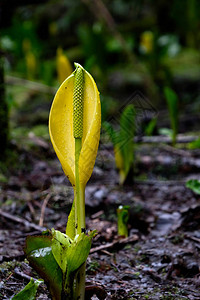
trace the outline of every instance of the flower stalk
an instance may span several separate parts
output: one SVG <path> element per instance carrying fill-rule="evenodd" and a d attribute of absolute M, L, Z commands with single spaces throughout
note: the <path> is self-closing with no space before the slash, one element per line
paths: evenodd
<path fill-rule="evenodd" d="M 75 140 L 75 222 L 76 234 L 80 234 L 85 231 L 85 187 L 80 183 L 79 174 L 79 159 L 82 146 L 83 126 L 83 108 L 84 102 L 83 104 L 84 90 L 84 74 L 82 69 L 77 64 L 77 69 L 76 69 L 74 82 L 73 105 L 73 132 Z M 75 298 L 81 300 L 85 298 L 85 270 L 86 264 L 84 263 L 79 270 L 76 277 L 76 294 Z"/>
<path fill-rule="evenodd" d="M 83 121 L 84 89 L 84 73 L 81 67 L 76 63 L 76 67 L 74 82 L 73 105 L 73 133 L 75 141 L 75 196 L 76 194 L 75 201 L 75 218 L 76 234 L 80 234 L 85 231 L 85 189 L 83 185 L 81 185 L 79 177 L 79 159 L 82 146 L 83 128 Z"/>

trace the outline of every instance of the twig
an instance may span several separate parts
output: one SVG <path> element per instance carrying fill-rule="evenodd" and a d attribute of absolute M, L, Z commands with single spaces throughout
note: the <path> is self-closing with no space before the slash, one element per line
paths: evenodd
<path fill-rule="evenodd" d="M 104 21 L 111 33 L 120 44 L 130 63 L 132 67 L 136 68 L 135 67 L 137 64 L 137 67 L 140 71 L 143 77 L 144 84 L 147 88 L 148 94 L 149 92 L 149 97 L 152 98 L 157 99 L 158 95 L 155 84 L 149 71 L 147 67 L 139 61 L 135 55 L 129 47 L 126 41 L 120 31 L 118 30 L 117 25 L 113 17 L 103 1 L 101 0 L 96 0 L 92 1 L 88 0 L 82 0 L 90 9 L 97 19 L 104 20 Z"/>
<path fill-rule="evenodd" d="M 169 185 L 175 186 L 173 185 L 177 186 L 180 186 L 185 185 L 186 181 L 186 180 L 179 181 L 177 180 L 143 180 L 145 181 L 139 180 L 135 180 L 134 183 L 138 185 L 156 185 L 161 186 L 166 185 L 171 186 Z"/>
<path fill-rule="evenodd" d="M 54 95 L 57 89 L 54 87 L 48 86 L 44 84 L 32 81 L 21 78 L 8 75 L 6 77 L 5 75 L 5 80 L 6 84 L 13 85 L 23 86 L 24 87 L 30 90 L 31 90 L 35 91 L 49 94 L 53 94 Z"/>
<path fill-rule="evenodd" d="M 91 253 L 97 252 L 100 251 L 107 249 L 116 247 L 116 246 L 125 244 L 134 242 L 138 240 L 140 238 L 136 235 L 131 235 L 130 237 L 121 239 L 113 242 L 112 243 L 108 243 L 91 249 L 90 252 Z"/>
<path fill-rule="evenodd" d="M 175 148 L 169 145 L 164 145 L 163 144 L 162 149 L 167 151 L 173 154 L 185 157 L 190 157 L 192 156 L 191 152 L 184 150 Z"/>
<path fill-rule="evenodd" d="M 0 209 L 0 215 L 8 219 L 17 223 L 23 224 L 26 227 L 31 228 L 38 231 L 43 231 L 47 229 L 45 228 L 35 224 L 28 221 L 17 216 L 14 216 Z"/>
<path fill-rule="evenodd" d="M 16 267 L 14 270 L 14 273 L 22 278 L 30 281 L 32 277 L 33 278 L 35 282 L 37 279 L 26 274 L 20 271 L 19 268 Z"/>
<path fill-rule="evenodd" d="M 193 236 L 185 235 L 186 238 L 196 242 L 199 243 L 200 243 L 200 238 L 195 237 Z"/>
<path fill-rule="evenodd" d="M 27 204 L 31 213 L 34 218 L 35 215 L 35 210 L 31 202 L 29 201 L 28 200 Z"/>
<path fill-rule="evenodd" d="M 135 137 L 135 142 L 150 143 L 165 143 L 169 144 L 172 143 L 172 139 L 170 137 L 166 136 L 149 136 L 151 137 L 145 136 L 141 136 L 143 137 Z M 181 135 L 181 134 L 177 136 L 176 144 L 177 143 L 189 143 L 197 140 L 200 137 L 194 136 L 189 136 Z"/>
<path fill-rule="evenodd" d="M 40 226 L 42 227 L 44 222 L 44 218 L 45 212 L 46 207 L 51 196 L 49 193 L 45 198 L 42 205 L 40 218 L 39 222 L 39 226 Z"/>
<path fill-rule="evenodd" d="M 129 48 L 126 41 L 125 40 L 121 34 L 117 29 L 116 23 L 115 23 L 114 19 L 106 6 L 103 2 L 104 1 L 98 0 L 91 1 L 89 0 L 82 0 L 91 10 L 94 14 L 97 20 L 98 19 L 103 19 L 106 24 L 108 28 L 115 37 L 119 42 L 121 44 L 122 48 L 127 55 L 127 56 L 132 63 L 132 64 L 136 64 L 137 63 L 137 59 L 136 58 Z"/>

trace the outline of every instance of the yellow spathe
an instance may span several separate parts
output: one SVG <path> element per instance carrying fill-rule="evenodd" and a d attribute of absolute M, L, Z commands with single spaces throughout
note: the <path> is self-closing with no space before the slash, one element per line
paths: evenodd
<path fill-rule="evenodd" d="M 63 54 L 63 50 L 60 48 L 58 48 L 57 51 L 56 63 L 58 78 L 60 84 L 71 74 L 73 70 L 70 62 L 66 55 Z"/>
<path fill-rule="evenodd" d="M 73 101 L 74 79 L 74 73 L 72 73 L 61 85 L 56 94 L 51 108 L 49 120 L 49 129 L 51 141 L 65 173 L 73 186 L 75 186 L 75 140 L 73 134 Z M 99 93 L 96 85 L 91 75 L 87 71 L 83 69 L 84 73 L 84 84 L 83 91 L 84 89 L 83 122 L 83 128 L 82 147 L 79 159 L 79 175 L 80 183 L 85 186 L 92 173 L 97 153 L 100 138 L 101 116 L 101 110 Z"/>

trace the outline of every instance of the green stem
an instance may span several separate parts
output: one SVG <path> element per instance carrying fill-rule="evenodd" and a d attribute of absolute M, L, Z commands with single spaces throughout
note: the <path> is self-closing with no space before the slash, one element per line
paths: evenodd
<path fill-rule="evenodd" d="M 86 226 L 85 225 L 85 186 L 80 183 L 79 176 L 79 159 L 82 143 L 81 139 L 79 138 L 75 138 L 75 176 L 76 184 L 75 211 L 75 218 L 76 234 L 80 234 L 85 231 Z M 75 299 L 84 300 L 85 298 L 85 271 L 86 263 L 84 263 L 81 267 L 77 273 L 76 278 L 76 286 Z"/>
<path fill-rule="evenodd" d="M 61 300 L 77 299 L 75 298 L 74 289 L 74 276 L 75 278 L 74 274 L 70 274 L 69 276 L 67 273 L 66 277 L 64 289 L 64 293 L 61 297 Z"/>
<path fill-rule="evenodd" d="M 82 143 L 81 139 L 79 138 L 75 138 L 75 173 L 76 187 L 75 194 L 76 192 L 75 203 L 75 218 L 76 234 L 80 234 L 83 232 L 85 232 L 85 186 L 84 186 L 80 183 L 79 176 L 79 159 Z"/>
<path fill-rule="evenodd" d="M 82 140 L 79 138 L 75 138 L 75 230 L 77 235 L 79 232 L 78 225 L 79 221 L 80 207 L 79 209 L 80 201 L 80 189 L 79 172 L 79 159 L 81 148 Z"/>
<path fill-rule="evenodd" d="M 86 261 L 80 268 L 77 273 L 76 278 L 76 284 L 75 295 L 75 299 L 84 300 L 85 298 L 85 277 Z"/>
<path fill-rule="evenodd" d="M 79 172 L 79 158 L 81 150 L 82 145 L 83 129 L 83 114 L 84 84 L 84 73 L 82 69 L 78 64 L 76 69 L 74 82 L 73 105 L 73 133 L 75 140 L 75 232 L 80 235 L 85 232 L 85 186 L 80 183 Z M 76 284 L 75 299 L 84 300 L 85 296 L 85 262 L 78 271 L 76 275 Z"/>

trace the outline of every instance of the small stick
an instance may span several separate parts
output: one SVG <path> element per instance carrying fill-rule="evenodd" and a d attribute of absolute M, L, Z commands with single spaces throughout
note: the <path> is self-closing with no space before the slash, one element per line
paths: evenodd
<path fill-rule="evenodd" d="M 6 212 L 4 212 L 1 208 L 0 210 L 0 215 L 3 216 L 3 217 L 8 219 L 17 223 L 23 224 L 26 227 L 28 227 L 38 231 L 43 231 L 47 229 L 45 228 L 35 224 L 28 221 L 17 216 L 14 216 Z"/>
<path fill-rule="evenodd" d="M 165 143 L 169 144 L 173 142 L 172 141 L 171 137 L 165 136 L 136 136 L 134 140 L 135 142 L 150 143 Z M 196 136 L 187 136 L 179 134 L 177 137 L 176 143 L 189 143 L 195 141 L 200 137 Z"/>
<path fill-rule="evenodd" d="M 13 85 L 23 86 L 24 87 L 30 90 L 36 91 L 37 92 L 41 92 L 45 93 L 52 94 L 54 95 L 57 89 L 56 88 L 56 87 L 49 86 L 44 84 L 28 80 L 21 78 L 8 75 L 5 78 L 5 80 L 6 84 Z"/>
<path fill-rule="evenodd" d="M 32 277 L 35 282 L 37 279 L 26 274 L 20 271 L 19 268 L 16 267 L 14 270 L 14 273 L 22 278 L 30 281 L 31 279 Z M 13 273 L 12 274 L 13 276 Z"/>
<path fill-rule="evenodd" d="M 45 210 L 49 200 L 51 196 L 49 193 L 45 198 L 42 205 L 40 218 L 39 222 L 39 226 L 43 227 L 44 220 Z"/>
<path fill-rule="evenodd" d="M 138 240 L 138 236 L 137 235 L 134 235 L 130 236 L 128 238 L 124 238 L 113 242 L 112 243 L 108 243 L 104 245 L 99 246 L 91 249 L 90 252 L 91 253 L 97 252 L 100 251 L 111 248 L 113 248 L 118 245 L 121 245 L 137 241 Z"/>

